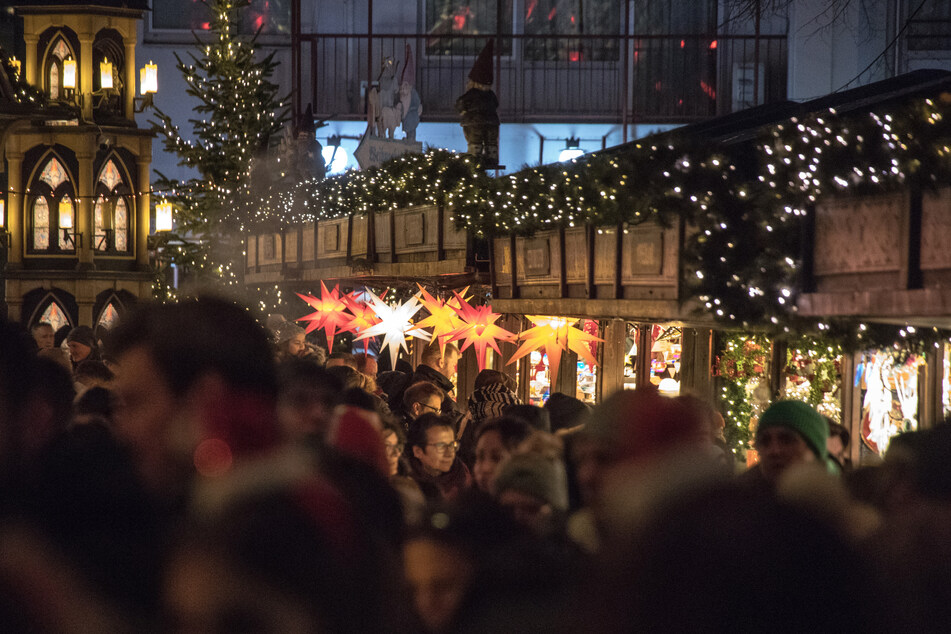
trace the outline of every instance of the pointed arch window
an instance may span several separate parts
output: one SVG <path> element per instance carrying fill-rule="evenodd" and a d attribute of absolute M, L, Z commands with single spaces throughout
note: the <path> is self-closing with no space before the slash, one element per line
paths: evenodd
<path fill-rule="evenodd" d="M 48 92 L 51 99 L 59 99 L 65 97 L 65 82 L 66 76 L 64 62 L 68 59 L 76 59 L 70 46 L 62 35 L 58 35 L 49 49 L 45 66 Z M 75 75 L 72 79 L 74 87 L 76 83 Z M 75 65 L 71 72 L 75 73 Z"/>
<path fill-rule="evenodd" d="M 63 326 L 69 325 L 69 322 L 61 306 L 56 301 L 52 301 L 46 308 L 39 321 L 48 323 L 52 325 L 54 332 L 58 332 Z"/>
<path fill-rule="evenodd" d="M 129 251 L 130 213 L 132 206 L 131 191 L 124 178 L 121 170 L 114 159 L 110 157 L 100 171 L 96 189 L 97 198 L 94 208 L 94 246 L 97 251 L 125 253 Z"/>
<path fill-rule="evenodd" d="M 29 251 L 35 253 L 46 252 L 53 253 L 74 252 L 76 247 L 72 238 L 65 235 L 60 224 L 60 203 L 69 208 L 74 224 L 76 219 L 76 198 L 75 189 L 63 162 L 55 154 L 49 153 L 45 162 L 41 161 L 42 168 L 34 177 L 30 187 L 30 196 L 27 201 L 30 240 Z"/>
<path fill-rule="evenodd" d="M 106 329 L 111 329 L 117 322 L 119 315 L 117 308 L 114 301 L 110 301 L 102 311 L 97 322 L 97 328 L 101 326 Z"/>

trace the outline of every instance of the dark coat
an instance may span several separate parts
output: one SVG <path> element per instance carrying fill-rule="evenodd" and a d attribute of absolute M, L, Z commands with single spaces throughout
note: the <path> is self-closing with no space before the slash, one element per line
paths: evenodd
<path fill-rule="evenodd" d="M 500 126 L 500 120 L 497 112 L 499 104 L 496 94 L 490 90 L 482 90 L 475 88 L 471 88 L 458 98 L 455 104 L 455 108 L 461 114 L 461 125 L 466 126 Z"/>

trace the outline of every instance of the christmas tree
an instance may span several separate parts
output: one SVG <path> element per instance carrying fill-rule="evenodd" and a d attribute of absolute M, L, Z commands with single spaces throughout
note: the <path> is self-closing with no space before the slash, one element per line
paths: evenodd
<path fill-rule="evenodd" d="M 187 84 L 187 93 L 200 101 L 191 120 L 191 135 L 187 139 L 167 115 L 156 107 L 153 128 L 161 136 L 166 151 L 178 154 L 180 165 L 193 169 L 199 175 L 186 181 L 173 180 L 160 173 L 153 186 L 159 198 L 167 198 L 175 205 L 178 231 L 189 238 L 180 243 L 163 260 L 185 267 L 195 282 L 211 279 L 231 285 L 240 285 L 242 281 L 242 238 L 247 220 L 239 210 L 248 209 L 236 199 L 248 180 L 254 159 L 266 150 L 270 137 L 280 130 L 288 115 L 285 97 L 279 96 L 279 86 L 270 80 L 278 64 L 273 58 L 274 52 L 262 57 L 255 55 L 257 35 L 243 37 L 237 33 L 242 11 L 247 8 L 250 0 L 206 0 L 209 12 L 208 33 L 195 34 L 197 53 L 189 53 L 187 62 L 176 54 L 177 66 Z M 155 291 L 157 296 L 173 297 L 174 291 L 159 279 Z"/>

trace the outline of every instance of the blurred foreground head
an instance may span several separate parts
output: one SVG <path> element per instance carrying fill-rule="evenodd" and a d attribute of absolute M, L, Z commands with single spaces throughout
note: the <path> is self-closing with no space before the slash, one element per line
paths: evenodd
<path fill-rule="evenodd" d="M 245 308 L 225 299 L 207 296 L 171 304 L 141 306 L 121 319 L 110 338 L 110 353 L 119 367 L 115 388 L 118 398 L 116 433 L 130 446 L 147 481 L 157 488 L 180 487 L 182 476 L 196 469 L 207 476 L 225 473 L 235 459 L 263 452 L 277 444 L 278 430 L 274 413 L 276 382 L 272 353 L 266 333 Z"/>

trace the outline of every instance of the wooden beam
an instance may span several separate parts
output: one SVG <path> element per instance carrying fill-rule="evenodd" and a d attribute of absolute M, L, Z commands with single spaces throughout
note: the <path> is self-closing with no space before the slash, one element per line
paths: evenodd
<path fill-rule="evenodd" d="M 596 396 L 599 402 L 623 388 L 624 382 L 624 367 L 627 354 L 626 341 L 626 321 L 619 319 L 601 321 L 601 337 L 605 340 L 600 346 L 600 366 L 598 370 L 598 387 Z"/>

